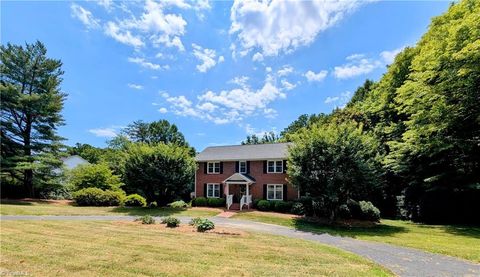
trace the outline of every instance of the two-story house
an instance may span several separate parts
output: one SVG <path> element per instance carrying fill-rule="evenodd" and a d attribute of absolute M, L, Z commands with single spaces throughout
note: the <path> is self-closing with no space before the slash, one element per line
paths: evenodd
<path fill-rule="evenodd" d="M 241 145 L 208 147 L 201 152 L 196 156 L 197 168 L 195 176 L 195 197 L 220 198 L 226 198 L 227 209 L 239 209 L 249 207 L 254 199 L 264 199 L 272 201 L 281 200 L 292 200 L 298 198 L 298 191 L 287 182 L 287 160 L 289 143 L 275 143 L 273 144 Z"/>

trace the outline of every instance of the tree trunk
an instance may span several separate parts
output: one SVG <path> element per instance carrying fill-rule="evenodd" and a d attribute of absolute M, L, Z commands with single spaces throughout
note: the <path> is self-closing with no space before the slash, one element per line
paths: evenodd
<path fill-rule="evenodd" d="M 28 197 L 33 198 L 35 197 L 33 183 L 33 170 L 31 169 L 26 169 L 24 172 L 24 186 Z"/>
<path fill-rule="evenodd" d="M 32 155 L 31 150 L 31 116 L 27 114 L 26 122 L 26 126 L 24 136 L 24 154 L 28 162 L 32 163 L 33 162 L 31 158 Z M 24 172 L 24 186 L 28 197 L 32 198 L 36 195 L 34 195 L 33 180 L 33 169 L 29 168 L 31 169 L 25 169 Z"/>

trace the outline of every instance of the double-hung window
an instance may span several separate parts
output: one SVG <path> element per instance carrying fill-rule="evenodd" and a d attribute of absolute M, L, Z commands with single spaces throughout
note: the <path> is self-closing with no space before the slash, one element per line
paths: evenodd
<path fill-rule="evenodd" d="M 239 161 L 239 173 L 247 173 L 247 162 L 245 161 Z"/>
<path fill-rule="evenodd" d="M 220 184 L 207 184 L 207 197 L 210 198 L 219 198 L 220 196 Z"/>
<path fill-rule="evenodd" d="M 271 184 L 267 185 L 267 200 L 283 200 L 283 185 L 281 184 Z"/>
<path fill-rule="evenodd" d="M 220 172 L 220 162 L 208 162 L 207 165 L 207 173 L 210 174 L 219 174 Z"/>
<path fill-rule="evenodd" d="M 279 160 L 275 161 L 268 161 L 267 166 L 267 173 L 283 173 L 283 160 Z"/>

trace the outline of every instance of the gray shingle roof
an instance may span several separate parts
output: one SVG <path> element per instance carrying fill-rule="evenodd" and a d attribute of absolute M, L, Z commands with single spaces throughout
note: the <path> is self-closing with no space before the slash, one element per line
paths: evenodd
<path fill-rule="evenodd" d="M 242 145 L 208 147 L 196 155 L 196 161 L 227 161 L 250 160 L 282 159 L 287 158 L 288 152 L 288 147 L 292 143 L 274 143 L 272 144 Z"/>

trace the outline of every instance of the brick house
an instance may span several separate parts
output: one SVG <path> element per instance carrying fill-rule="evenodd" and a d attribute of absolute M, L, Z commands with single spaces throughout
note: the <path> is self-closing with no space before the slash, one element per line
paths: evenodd
<path fill-rule="evenodd" d="M 286 178 L 287 160 L 289 143 L 276 143 L 272 144 L 242 145 L 208 147 L 196 155 L 197 169 L 195 175 L 195 197 L 220 198 L 226 198 L 227 209 L 249 208 L 254 199 L 265 199 L 271 201 L 286 200 L 293 200 L 297 198 L 299 194 L 297 190 L 287 182 Z"/>

